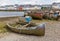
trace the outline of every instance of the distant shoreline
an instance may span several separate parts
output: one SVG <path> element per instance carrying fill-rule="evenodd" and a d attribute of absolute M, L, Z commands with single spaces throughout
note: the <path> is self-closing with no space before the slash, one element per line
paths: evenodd
<path fill-rule="evenodd" d="M 21 11 L 19 12 L 24 11 L 29 11 L 27 10 L 0 10 L 1 11 Z"/>
<path fill-rule="evenodd" d="M 20 11 L 18 10 L 0 10 L 1 11 Z"/>

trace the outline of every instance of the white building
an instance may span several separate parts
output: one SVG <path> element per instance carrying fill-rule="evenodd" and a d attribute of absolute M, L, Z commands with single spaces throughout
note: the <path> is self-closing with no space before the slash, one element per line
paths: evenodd
<path fill-rule="evenodd" d="M 6 7 L 6 10 L 16 10 L 18 8 L 12 7 Z"/>
<path fill-rule="evenodd" d="M 17 8 L 13 5 L 9 5 L 5 6 L 6 10 L 16 10 Z"/>
<path fill-rule="evenodd" d="M 7 5 L 3 6 L 0 6 L 0 10 L 17 10 L 16 6 L 14 5 Z"/>
<path fill-rule="evenodd" d="M 5 8 L 1 8 L 0 6 L 0 10 L 5 10 Z"/>
<path fill-rule="evenodd" d="M 60 3 L 53 3 L 52 6 L 53 9 L 60 9 Z"/>
<path fill-rule="evenodd" d="M 36 7 L 28 7 L 22 9 L 24 10 L 40 10 L 42 8 L 40 7 L 34 6 Z"/>

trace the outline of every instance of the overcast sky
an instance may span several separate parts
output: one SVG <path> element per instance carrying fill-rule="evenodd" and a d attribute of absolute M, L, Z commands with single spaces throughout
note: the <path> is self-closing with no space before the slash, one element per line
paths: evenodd
<path fill-rule="evenodd" d="M 50 4 L 54 2 L 60 2 L 60 0 L 0 0 L 0 5 L 6 5 L 17 4 L 34 4 L 32 5 L 37 4 Z"/>

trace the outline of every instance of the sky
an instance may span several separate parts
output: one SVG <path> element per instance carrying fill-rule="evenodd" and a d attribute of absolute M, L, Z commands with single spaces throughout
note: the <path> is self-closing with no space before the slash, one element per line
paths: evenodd
<path fill-rule="evenodd" d="M 60 2 L 60 0 L 0 0 L 0 6 L 3 5 L 9 5 L 20 4 L 18 5 L 23 4 L 33 4 L 31 5 L 38 4 L 38 5 L 45 4 L 52 4 L 54 2 Z"/>

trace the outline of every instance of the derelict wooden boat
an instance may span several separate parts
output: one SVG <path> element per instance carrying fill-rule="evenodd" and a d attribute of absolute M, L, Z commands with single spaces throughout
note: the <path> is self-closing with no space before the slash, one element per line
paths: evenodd
<path fill-rule="evenodd" d="M 27 14 L 32 17 L 34 19 L 43 19 L 43 12 L 41 11 L 33 11 Z"/>
<path fill-rule="evenodd" d="M 22 33 L 22 34 L 29 34 L 29 35 L 38 35 L 38 36 L 44 36 L 45 33 L 45 25 L 43 24 L 40 25 L 40 26 L 37 26 L 37 24 L 34 24 L 32 23 L 32 24 L 30 24 L 28 26 L 24 27 L 25 24 L 22 25 L 21 23 L 16 25 L 15 23 L 7 23 L 7 25 L 10 30 L 14 31 L 14 32 L 17 32 L 17 33 Z M 13 25 L 14 24 L 14 25 Z M 15 26 L 14 26 L 15 25 Z"/>

